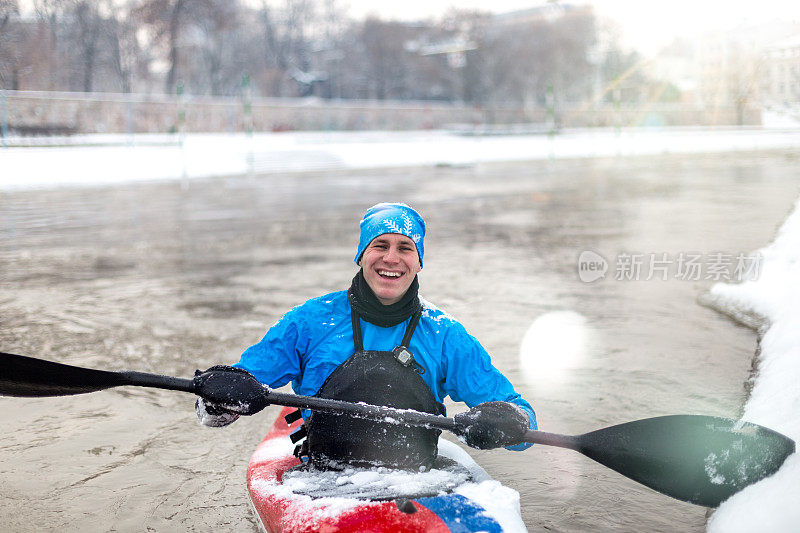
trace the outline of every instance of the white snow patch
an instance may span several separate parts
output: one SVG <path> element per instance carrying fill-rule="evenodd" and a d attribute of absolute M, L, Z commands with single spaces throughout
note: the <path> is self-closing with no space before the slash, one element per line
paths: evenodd
<path fill-rule="evenodd" d="M 381 502 L 369 502 L 352 498 L 325 497 L 313 499 L 309 496 L 295 493 L 291 488 L 283 484 L 259 478 L 251 481 L 252 490 L 263 495 L 269 494 L 281 498 L 290 498 L 296 504 L 286 512 L 290 512 L 293 507 L 297 512 L 287 520 L 300 530 L 302 525 L 309 524 L 313 521 L 322 518 L 334 517 L 355 507 L 379 504 Z"/>
<path fill-rule="evenodd" d="M 373 498 L 412 498 L 421 495 L 433 496 L 439 494 L 445 494 L 468 481 L 470 473 L 464 468 L 453 466 L 446 469 L 435 469 L 426 470 L 422 468 L 417 472 L 384 468 L 362 468 L 348 467 L 343 471 L 291 470 L 286 472 L 283 477 L 283 485 L 293 493 L 317 497 L 337 497 L 366 499 Z"/>
<path fill-rule="evenodd" d="M 294 447 L 289 437 L 285 437 L 272 439 L 260 445 L 253 454 L 251 458 L 251 462 L 257 463 L 269 461 L 292 454 Z"/>
<path fill-rule="evenodd" d="M 742 310 L 759 315 L 767 321 L 760 343 L 758 370 L 750 397 L 745 405 L 743 419 L 766 426 L 800 442 L 800 305 L 800 200 L 780 229 L 774 241 L 760 251 L 763 261 L 759 278 L 738 284 L 715 284 L 710 291 L 710 298 L 716 306 L 734 313 Z M 710 520 L 708 530 L 713 533 L 729 533 L 758 531 L 785 532 L 797 532 L 800 522 L 800 459 L 796 453 L 789 457 L 776 474 L 739 492 L 721 505 Z"/>
<path fill-rule="evenodd" d="M 469 470 L 474 482 L 463 485 L 454 491 L 468 498 L 485 509 L 488 515 L 498 522 L 505 533 L 522 532 L 528 532 L 521 517 L 519 493 L 491 478 L 487 472 L 475 462 L 466 451 L 454 443 L 440 438 L 439 443 L 439 454 L 454 460 Z"/>
<path fill-rule="evenodd" d="M 607 157 L 670 153 L 723 152 L 743 150 L 797 147 L 800 143 L 800 132 L 796 129 L 749 128 L 745 129 L 662 128 L 658 130 L 598 128 L 566 130 L 553 137 L 542 135 L 520 135 L 487 137 L 454 135 L 445 131 L 372 132 L 307 132 L 243 134 L 186 134 L 179 143 L 177 137 L 165 143 L 163 135 L 137 135 L 132 139 L 126 135 L 103 135 L 102 141 L 116 146 L 92 146 L 94 136 L 82 136 L 83 146 L 40 147 L 9 147 L 0 149 L 0 189 L 8 189 L 107 184 L 154 180 L 183 180 L 208 177 L 347 169 L 445 165 L 472 165 L 485 162 L 584 157 Z"/>
<path fill-rule="evenodd" d="M 456 319 L 451 315 L 420 296 L 419 299 L 423 308 L 422 317 L 427 318 L 439 324 L 443 319 L 452 322 L 456 322 Z"/>
<path fill-rule="evenodd" d="M 762 111 L 762 122 L 763 126 L 769 128 L 792 129 L 796 129 L 800 128 L 800 117 L 796 110 L 787 108 L 781 109 L 776 109 L 772 110 L 766 110 Z"/>
<path fill-rule="evenodd" d="M 458 488 L 455 492 L 464 496 L 486 509 L 486 513 L 498 523 L 504 533 L 528 532 L 521 518 L 519 492 L 504 486 L 496 480 L 488 480 L 478 483 L 468 483 Z"/>
<path fill-rule="evenodd" d="M 720 474 L 717 469 L 718 462 L 716 454 L 712 452 L 705 460 L 705 469 L 706 473 L 710 480 L 712 484 L 716 484 L 719 485 L 725 483 L 725 479 L 724 475 Z"/>
<path fill-rule="evenodd" d="M 479 465 L 472 458 L 467 452 L 456 444 L 442 438 L 440 438 L 438 444 L 438 450 L 439 454 L 452 460 L 467 468 L 474 482 L 480 482 L 492 479 L 490 475 Z"/>

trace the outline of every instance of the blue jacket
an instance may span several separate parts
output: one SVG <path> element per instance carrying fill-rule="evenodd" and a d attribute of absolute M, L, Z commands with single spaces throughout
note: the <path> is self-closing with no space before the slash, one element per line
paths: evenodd
<path fill-rule="evenodd" d="M 315 395 L 327 377 L 354 352 L 354 343 L 347 291 L 340 291 L 312 299 L 288 312 L 268 330 L 262 340 L 245 351 L 236 366 L 247 370 L 261 382 L 272 388 L 284 386 L 291 381 L 295 394 Z M 532 408 L 514 389 L 508 379 L 493 366 L 488 353 L 454 318 L 423 300 L 423 313 L 411 339 L 409 348 L 416 360 L 425 370 L 422 377 L 440 403 L 447 396 L 456 401 L 464 402 L 471 407 L 486 401 L 505 401 L 517 404 L 529 414 L 532 429 L 537 429 L 536 417 Z M 390 350 L 401 343 L 409 319 L 393 327 L 382 328 L 362 320 L 361 325 L 364 350 Z"/>

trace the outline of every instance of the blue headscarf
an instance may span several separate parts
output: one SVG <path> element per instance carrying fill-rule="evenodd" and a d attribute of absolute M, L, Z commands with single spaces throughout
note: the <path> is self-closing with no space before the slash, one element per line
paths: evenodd
<path fill-rule="evenodd" d="M 415 210 L 403 203 L 379 203 L 369 208 L 360 223 L 360 239 L 355 260 L 357 264 L 365 249 L 373 239 L 381 235 L 389 233 L 405 235 L 413 240 L 416 246 L 421 267 L 424 253 L 425 222 Z"/>

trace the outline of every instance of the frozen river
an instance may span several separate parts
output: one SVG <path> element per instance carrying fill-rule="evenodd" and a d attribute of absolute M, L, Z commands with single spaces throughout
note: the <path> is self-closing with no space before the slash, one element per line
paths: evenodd
<path fill-rule="evenodd" d="M 197 368 L 231 362 L 285 311 L 311 297 L 349 286 L 359 219 L 365 208 L 379 201 L 405 201 L 418 209 L 430 225 L 420 294 L 460 319 L 537 411 L 542 430 L 573 434 L 648 416 L 682 413 L 738 416 L 744 401 L 755 343 L 754 334 L 695 302 L 711 284 L 712 254 L 745 255 L 769 242 L 799 193 L 795 157 L 787 152 L 745 154 L 649 156 L 381 170 L 343 170 L 287 176 L 241 177 L 44 190 L 0 192 L 0 349 L 97 368 L 138 370 L 188 376 Z M 278 410 L 274 408 L 221 430 L 200 427 L 193 414 L 193 398 L 178 393 L 129 388 L 67 398 L 0 399 L 0 520 L 4 531 L 119 531 L 256 530 L 243 481 L 248 458 Z M 524 518 L 530 530 L 581 531 L 703 531 L 707 510 L 661 496 L 571 451 L 537 446 L 523 453 L 493 451 L 472 453 L 489 473 L 520 492 Z M 658 274 L 648 281 L 646 262 L 638 279 L 618 280 L 615 269 L 627 256 L 656 257 L 670 269 L 666 282 Z M 610 263 L 606 278 L 585 284 L 577 274 L 578 255 L 590 249 Z M 703 256 L 701 279 L 674 276 L 681 253 Z M 520 357 L 522 339 L 536 319 L 547 327 L 535 329 Z"/>

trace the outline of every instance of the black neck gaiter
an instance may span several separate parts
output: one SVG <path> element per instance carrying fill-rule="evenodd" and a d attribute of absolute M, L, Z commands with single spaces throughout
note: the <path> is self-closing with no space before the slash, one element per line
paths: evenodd
<path fill-rule="evenodd" d="M 385 305 L 380 302 L 365 280 L 362 269 L 358 271 L 348 291 L 348 297 L 352 309 L 357 312 L 359 316 L 368 322 L 381 327 L 389 327 L 394 326 L 404 321 L 422 308 L 418 295 L 418 281 L 416 274 L 409 288 L 399 301 L 390 305 Z"/>

